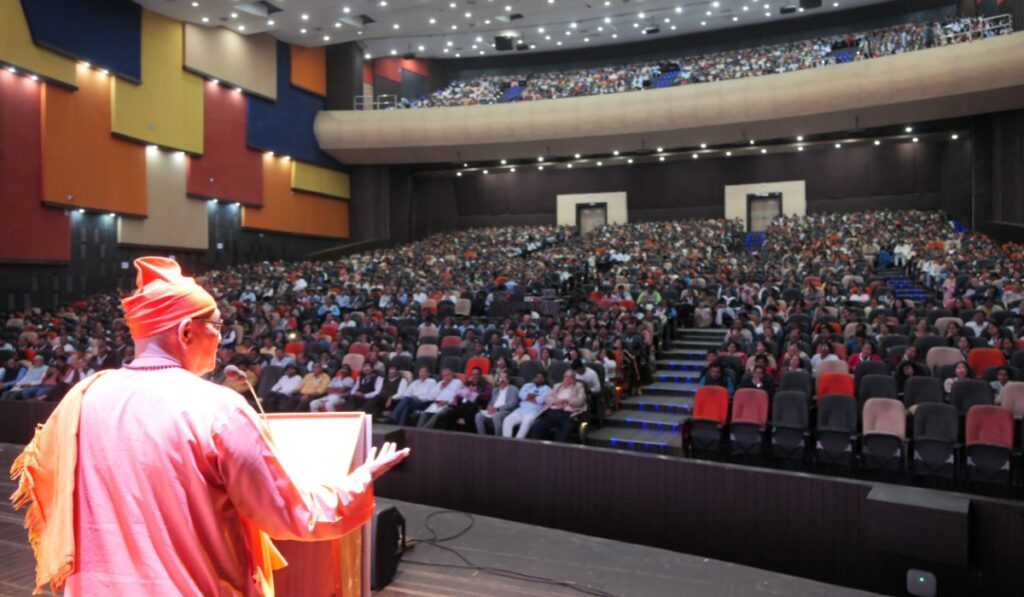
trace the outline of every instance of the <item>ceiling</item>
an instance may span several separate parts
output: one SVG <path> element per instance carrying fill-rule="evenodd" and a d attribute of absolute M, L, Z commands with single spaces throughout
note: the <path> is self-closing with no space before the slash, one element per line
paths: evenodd
<path fill-rule="evenodd" d="M 224 26 L 245 35 L 266 32 L 287 43 L 313 46 L 360 41 L 369 57 L 415 53 L 418 57 L 439 58 L 476 57 L 518 53 L 514 51 L 498 52 L 494 47 L 495 36 L 512 35 L 532 53 L 643 41 L 653 36 L 662 37 L 755 24 L 882 3 L 887 0 L 822 0 L 822 7 L 780 14 L 782 7 L 799 7 L 798 0 L 589 0 L 135 0 L 145 8 L 179 20 L 210 27 Z"/>

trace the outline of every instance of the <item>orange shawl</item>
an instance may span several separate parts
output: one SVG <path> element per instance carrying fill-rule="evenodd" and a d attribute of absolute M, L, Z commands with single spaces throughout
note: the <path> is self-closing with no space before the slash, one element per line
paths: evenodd
<path fill-rule="evenodd" d="M 18 481 L 18 487 L 10 499 L 16 510 L 26 506 L 25 524 L 37 564 L 34 594 L 40 594 L 47 583 L 56 594 L 76 570 L 74 499 L 78 453 L 78 433 L 83 396 L 91 384 L 110 371 L 101 371 L 78 383 L 68 392 L 46 422 L 38 427 L 32 440 L 11 465 L 11 479 Z M 274 597 L 273 571 L 287 564 L 266 534 L 251 522 L 243 520 L 245 535 L 248 541 L 254 581 L 261 595 Z"/>

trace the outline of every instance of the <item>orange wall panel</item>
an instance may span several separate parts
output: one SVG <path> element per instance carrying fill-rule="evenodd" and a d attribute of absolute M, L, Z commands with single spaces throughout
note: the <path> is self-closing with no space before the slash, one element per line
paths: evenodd
<path fill-rule="evenodd" d="M 290 45 L 291 69 L 290 82 L 295 86 L 322 96 L 326 96 L 326 60 L 324 47 L 303 47 L 295 45 Z"/>
<path fill-rule="evenodd" d="M 287 158 L 263 155 L 263 208 L 242 206 L 242 227 L 313 236 L 345 239 L 349 237 L 349 202 L 291 190 L 291 164 Z"/>
<path fill-rule="evenodd" d="M 44 85 L 41 103 L 42 111 L 43 201 L 65 207 L 89 208 L 125 214 L 146 215 L 146 161 L 143 146 L 113 137 L 111 133 L 110 100 L 111 78 L 97 71 L 79 66 L 78 90 L 73 92 L 51 85 Z"/>

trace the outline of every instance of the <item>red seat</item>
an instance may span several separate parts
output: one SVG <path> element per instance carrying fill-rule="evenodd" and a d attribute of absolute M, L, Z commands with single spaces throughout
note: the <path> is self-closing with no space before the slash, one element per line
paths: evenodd
<path fill-rule="evenodd" d="M 458 336 L 446 336 L 441 339 L 440 346 L 442 348 L 457 346 L 461 346 L 462 339 Z"/>
<path fill-rule="evenodd" d="M 1001 447 L 1012 451 L 1013 441 L 1013 415 L 1010 411 L 999 406 L 989 405 L 978 405 L 970 408 L 967 414 L 965 435 L 967 447 L 978 444 Z"/>
<path fill-rule="evenodd" d="M 285 346 L 284 351 L 288 353 L 296 355 L 304 353 L 305 349 L 305 345 L 304 342 L 297 340 L 293 340 L 288 342 Z"/>
<path fill-rule="evenodd" d="M 998 366 L 1002 366 L 1006 364 L 1005 357 L 1000 349 L 994 348 L 978 347 L 969 351 L 967 362 L 969 367 L 979 378 L 989 367 Z"/>
<path fill-rule="evenodd" d="M 848 373 L 827 372 L 821 374 L 817 380 L 817 385 L 816 398 L 819 403 L 822 396 L 826 394 L 841 394 L 854 396 L 854 377 Z"/>
<path fill-rule="evenodd" d="M 348 350 L 348 354 L 360 354 L 367 358 L 371 354 L 370 345 L 366 343 L 362 342 L 355 342 L 350 345 Z"/>
<path fill-rule="evenodd" d="M 484 376 L 485 375 L 489 374 L 490 366 L 490 361 L 485 357 L 473 357 L 467 360 L 466 365 L 463 372 L 468 376 L 474 368 L 479 368 Z"/>
<path fill-rule="evenodd" d="M 732 423 L 751 423 L 762 427 L 766 425 L 769 407 L 769 399 L 766 391 L 753 388 L 741 388 L 736 391 L 733 401 Z"/>
<path fill-rule="evenodd" d="M 728 420 L 729 406 L 729 398 L 727 389 L 720 386 L 701 386 L 696 392 L 694 401 L 693 420 L 700 420 L 713 421 L 724 426 Z"/>

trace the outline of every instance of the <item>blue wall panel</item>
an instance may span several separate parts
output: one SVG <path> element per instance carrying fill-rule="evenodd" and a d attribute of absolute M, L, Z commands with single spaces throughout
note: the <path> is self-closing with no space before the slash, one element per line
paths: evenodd
<path fill-rule="evenodd" d="M 288 45 L 282 42 L 277 43 L 277 102 L 247 95 L 247 143 L 251 147 L 289 156 L 293 158 L 328 167 L 338 167 L 338 162 L 321 150 L 315 138 L 313 125 L 317 112 L 324 109 L 324 99 L 294 87 L 290 82 L 290 55 Z"/>
<path fill-rule="evenodd" d="M 141 6 L 129 0 L 22 0 L 23 9 L 34 41 L 39 45 L 74 58 L 84 60 L 124 78 L 139 82 L 141 74 Z"/>

